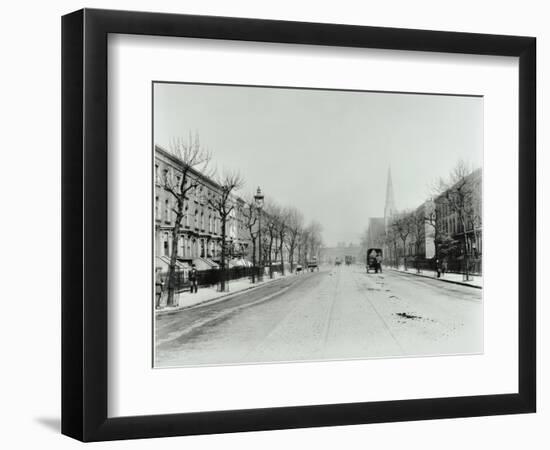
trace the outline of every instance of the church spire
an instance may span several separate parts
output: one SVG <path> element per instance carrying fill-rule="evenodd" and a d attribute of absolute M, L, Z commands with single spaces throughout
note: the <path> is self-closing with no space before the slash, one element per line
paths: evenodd
<path fill-rule="evenodd" d="M 391 171 L 391 167 L 388 167 L 387 177 L 386 196 L 385 200 L 384 217 L 386 221 L 396 212 L 394 196 L 392 180 Z"/>

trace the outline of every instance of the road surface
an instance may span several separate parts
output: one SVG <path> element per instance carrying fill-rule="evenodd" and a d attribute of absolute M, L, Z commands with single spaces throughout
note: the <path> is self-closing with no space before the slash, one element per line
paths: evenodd
<path fill-rule="evenodd" d="M 328 267 L 318 272 L 290 276 L 222 300 L 169 313 L 157 314 L 155 321 L 155 366 L 159 367 L 341 359 L 475 353 L 483 352 L 483 317 L 482 290 L 388 270 L 381 274 L 366 274 L 364 268 L 357 266 Z"/>

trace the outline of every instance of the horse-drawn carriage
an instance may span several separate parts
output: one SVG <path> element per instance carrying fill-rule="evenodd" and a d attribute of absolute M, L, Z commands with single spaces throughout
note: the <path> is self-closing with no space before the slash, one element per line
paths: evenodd
<path fill-rule="evenodd" d="M 366 270 L 368 274 L 371 269 L 376 273 L 382 272 L 382 249 L 376 248 L 371 248 L 367 250 L 366 265 Z"/>
<path fill-rule="evenodd" d="M 311 272 L 316 271 L 314 270 L 319 271 L 319 267 L 318 265 L 317 258 L 316 257 L 312 257 L 311 259 L 307 261 L 307 269 Z"/>

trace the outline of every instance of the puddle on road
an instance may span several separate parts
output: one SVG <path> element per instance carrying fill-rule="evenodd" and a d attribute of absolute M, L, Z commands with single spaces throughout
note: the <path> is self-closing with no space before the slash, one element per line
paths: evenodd
<path fill-rule="evenodd" d="M 423 319 L 423 317 L 411 314 L 404 312 L 400 312 L 402 313 L 395 313 L 395 315 L 397 315 L 399 317 L 412 320 L 418 320 Z"/>
<path fill-rule="evenodd" d="M 401 319 L 407 319 L 405 320 L 398 320 L 398 323 L 402 323 L 403 324 L 408 323 L 408 321 L 419 321 L 435 323 L 436 322 L 435 320 L 410 313 L 405 312 L 401 312 L 399 313 L 395 313 L 393 314 Z"/>

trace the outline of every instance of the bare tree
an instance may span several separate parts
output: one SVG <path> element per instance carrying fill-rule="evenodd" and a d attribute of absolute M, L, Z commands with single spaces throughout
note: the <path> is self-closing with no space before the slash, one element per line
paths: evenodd
<path fill-rule="evenodd" d="M 293 272 L 294 270 L 294 262 L 295 250 L 299 243 L 299 237 L 303 227 L 303 217 L 301 213 L 295 208 L 288 208 L 287 232 L 285 241 L 288 252 L 288 259 L 290 266 L 290 271 Z"/>
<path fill-rule="evenodd" d="M 163 177 L 162 183 L 164 188 L 173 196 L 175 203 L 171 210 L 175 213 L 175 219 L 172 230 L 172 246 L 168 271 L 168 285 L 167 306 L 174 306 L 175 280 L 178 243 L 180 236 L 181 222 L 184 216 L 184 208 L 190 197 L 200 183 L 199 177 L 191 177 L 190 174 L 193 168 L 205 173 L 208 167 L 211 157 L 210 151 L 201 145 L 198 134 L 193 137 L 190 133 L 187 139 L 179 138 L 174 138 L 171 142 L 169 151 L 180 160 L 181 164 L 180 169 L 175 176 L 170 177 L 167 172 Z"/>
<path fill-rule="evenodd" d="M 425 203 L 424 212 L 424 223 L 431 227 L 432 231 L 431 235 L 433 238 L 434 244 L 435 258 L 437 261 L 440 257 L 439 255 L 442 238 L 442 228 L 441 224 L 440 211 L 436 204 L 434 200 L 429 200 Z"/>
<path fill-rule="evenodd" d="M 397 237 L 402 241 L 403 245 L 403 249 L 404 269 L 407 270 L 407 263 L 406 256 L 407 250 L 406 245 L 407 239 L 413 231 L 414 227 L 414 221 L 413 217 L 414 213 L 409 212 L 405 211 L 398 215 L 394 218 L 391 226 Z"/>
<path fill-rule="evenodd" d="M 222 276 L 220 290 L 225 291 L 226 282 L 225 278 L 226 274 L 226 263 L 225 259 L 227 254 L 227 223 L 231 213 L 235 207 L 235 202 L 231 195 L 242 186 L 243 182 L 242 178 L 238 173 L 228 172 L 217 181 L 220 187 L 220 192 L 216 195 L 207 197 L 207 202 L 212 209 L 218 214 L 221 224 L 221 252 L 220 267 Z"/>
<path fill-rule="evenodd" d="M 423 207 L 421 211 L 416 211 L 412 212 L 411 221 L 411 233 L 414 240 L 415 256 L 415 260 L 417 272 L 420 272 L 420 257 L 422 246 L 425 241 L 426 235 L 426 219 Z"/>
<path fill-rule="evenodd" d="M 310 246 L 311 256 L 319 259 L 319 252 L 321 247 L 323 243 L 322 234 L 322 226 L 318 221 L 313 221 L 310 226 L 312 237 L 310 241 Z"/>
<path fill-rule="evenodd" d="M 476 188 L 471 180 L 472 169 L 468 164 L 460 160 L 453 169 L 447 181 L 440 179 L 438 188 L 439 196 L 439 201 L 446 205 L 452 213 L 454 213 L 458 222 L 458 232 L 463 234 L 464 238 L 461 243 L 464 265 L 463 270 L 467 277 L 469 273 L 469 257 L 471 242 L 475 242 L 477 238 L 475 231 L 475 226 L 481 222 L 481 197 L 477 195 Z M 470 236 L 468 232 L 470 228 L 473 231 Z"/>
<path fill-rule="evenodd" d="M 267 261 L 269 265 L 269 272 L 270 278 L 273 278 L 273 252 L 275 246 L 275 252 L 278 252 L 278 246 L 275 245 L 278 234 L 278 220 L 280 208 L 272 201 L 266 201 L 264 208 L 264 212 L 265 222 L 264 222 L 266 233 L 262 232 L 262 235 L 266 236 L 266 245 L 265 245 L 267 252 Z"/>
<path fill-rule="evenodd" d="M 298 248 L 298 253 L 299 253 L 298 257 L 300 262 L 304 268 L 307 268 L 307 264 L 308 254 L 307 254 L 309 246 L 309 241 L 311 238 L 311 230 L 307 227 L 303 229 L 299 235 Z"/>
<path fill-rule="evenodd" d="M 289 225 L 292 213 L 290 208 L 283 208 L 279 210 L 277 225 L 278 237 L 279 251 L 281 263 L 281 274 L 284 275 L 285 274 L 284 261 L 284 249 L 285 243 L 287 236 L 290 232 Z M 292 273 L 292 267 L 291 270 Z"/>
<path fill-rule="evenodd" d="M 385 242 L 386 246 L 389 251 L 390 255 L 387 256 L 388 260 L 392 262 L 392 263 L 397 269 L 398 265 L 398 253 L 397 249 L 398 241 L 398 233 L 397 235 L 395 224 L 391 223 L 389 227 L 387 228 L 385 236 Z"/>
<path fill-rule="evenodd" d="M 321 224 L 315 221 L 311 221 L 302 233 L 301 246 L 302 244 L 302 257 L 304 261 L 304 266 L 307 267 L 308 263 L 314 258 L 319 258 L 319 251 L 322 244 L 322 228 Z"/>

